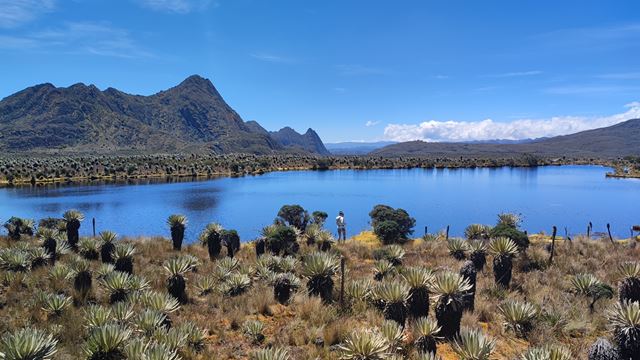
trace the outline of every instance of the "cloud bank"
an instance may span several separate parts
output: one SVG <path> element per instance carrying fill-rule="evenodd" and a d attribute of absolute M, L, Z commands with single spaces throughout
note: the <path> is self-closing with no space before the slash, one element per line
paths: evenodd
<path fill-rule="evenodd" d="M 60 53 L 94 55 L 125 58 L 139 58 L 152 57 L 153 55 L 140 47 L 127 30 L 114 27 L 110 23 L 98 22 L 69 22 L 59 27 L 33 32 L 27 34 L 14 36 L 8 35 L 0 35 L 0 50 L 23 51 L 35 51 L 45 53 L 55 52 Z"/>
<path fill-rule="evenodd" d="M 536 70 L 533 70 L 529 71 L 509 72 L 505 73 L 488 75 L 486 77 L 502 78 L 517 77 L 522 77 L 539 75 L 543 73 L 542 71 Z"/>
<path fill-rule="evenodd" d="M 367 127 L 370 127 L 378 125 L 381 122 L 379 121 L 374 121 L 370 120 L 365 123 L 366 128 Z"/>
<path fill-rule="evenodd" d="M 55 0 L 0 0 L 0 27 L 5 28 L 9 28 L 16 27 L 30 21 L 34 20 L 42 14 L 53 10 L 55 6 Z"/>
<path fill-rule="evenodd" d="M 211 0 L 138 0 L 143 6 L 153 10 L 179 14 L 186 14 L 195 11 L 202 10 L 206 8 L 211 4 Z"/>
<path fill-rule="evenodd" d="M 458 142 L 501 139 L 508 140 L 516 140 L 564 135 L 596 128 L 610 126 L 631 119 L 640 118 L 640 102 L 633 102 L 626 105 L 627 110 L 622 113 L 599 117 L 561 116 L 544 119 L 521 119 L 509 122 L 497 122 L 490 119 L 473 122 L 451 121 L 440 121 L 432 120 L 423 122 L 419 124 L 388 124 L 384 130 L 384 139 L 395 141 L 406 141 L 419 140 L 435 142 L 444 141 Z"/>
<path fill-rule="evenodd" d="M 271 53 L 257 52 L 259 53 L 251 53 L 250 56 L 255 59 L 262 61 L 276 63 L 294 63 L 295 61 L 294 59 L 278 55 Z"/>

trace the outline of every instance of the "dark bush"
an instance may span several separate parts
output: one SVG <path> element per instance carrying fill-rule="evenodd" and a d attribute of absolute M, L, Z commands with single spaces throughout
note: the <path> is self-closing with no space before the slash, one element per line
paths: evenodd
<path fill-rule="evenodd" d="M 316 224 L 321 227 L 323 226 L 325 222 L 328 217 L 328 215 L 326 212 L 320 211 L 314 211 L 312 214 L 313 223 Z"/>
<path fill-rule="evenodd" d="M 223 230 L 221 234 L 222 242 L 227 248 L 227 255 L 232 258 L 236 252 L 240 250 L 240 238 L 236 230 Z"/>
<path fill-rule="evenodd" d="M 374 232 L 384 244 L 389 244 L 406 241 L 413 232 L 413 228 L 415 225 L 415 219 L 409 216 L 409 214 L 404 210 L 399 208 L 395 209 L 385 205 L 376 205 L 369 214 Z"/>
<path fill-rule="evenodd" d="M 399 242 L 403 239 L 402 238 L 399 225 L 394 221 L 385 221 L 378 223 L 374 230 L 376 236 L 385 244 L 391 244 Z"/>
<path fill-rule="evenodd" d="M 521 252 L 528 248 L 529 244 L 528 236 L 523 232 L 513 227 L 506 224 L 497 224 L 490 232 L 490 238 L 506 237 L 515 242 Z"/>
<path fill-rule="evenodd" d="M 277 215 L 277 221 L 287 225 L 292 226 L 300 230 L 304 231 L 308 223 L 309 223 L 310 217 L 307 211 L 299 205 L 283 205 Z"/>
<path fill-rule="evenodd" d="M 297 240 L 297 236 L 294 230 L 290 227 L 282 225 L 276 225 L 276 229 L 272 232 L 266 240 L 266 247 L 271 253 L 275 255 L 284 254 L 293 254 L 297 253 L 298 247 Z"/>

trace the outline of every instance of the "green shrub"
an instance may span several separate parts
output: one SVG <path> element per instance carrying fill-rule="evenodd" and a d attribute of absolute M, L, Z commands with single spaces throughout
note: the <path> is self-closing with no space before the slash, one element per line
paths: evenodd
<path fill-rule="evenodd" d="M 299 205 L 295 204 L 296 205 L 286 205 L 282 206 L 277 215 L 277 221 L 287 225 L 292 226 L 302 231 L 304 231 L 310 220 L 310 217 L 307 211 Z"/>
<path fill-rule="evenodd" d="M 409 216 L 409 215 L 404 209 L 394 209 L 385 205 L 376 205 L 369 214 L 374 232 L 384 244 L 390 244 L 398 242 L 406 241 L 413 232 L 413 228 L 415 225 L 415 219 Z"/>

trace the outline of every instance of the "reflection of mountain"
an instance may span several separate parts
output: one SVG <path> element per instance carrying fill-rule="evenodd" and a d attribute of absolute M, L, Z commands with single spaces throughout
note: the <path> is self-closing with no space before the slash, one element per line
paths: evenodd
<path fill-rule="evenodd" d="M 321 153 L 324 148 L 317 134 L 311 130 L 302 135 L 292 131 L 286 136 L 287 144 L 283 145 L 258 125 L 245 123 L 240 117 L 224 100 L 210 81 L 194 74 L 177 86 L 150 96 L 131 95 L 112 88 L 102 91 L 92 85 L 76 84 L 66 88 L 57 88 L 50 84 L 37 85 L 23 90 L 0 101 L 0 151 L 83 152 L 158 152 L 271 153 L 285 151 L 293 145 L 300 145 L 298 151 Z"/>
<path fill-rule="evenodd" d="M 221 192 L 219 188 L 204 188 L 197 185 L 191 188 L 182 188 L 176 193 L 183 199 L 181 203 L 183 208 L 189 211 L 203 211 L 215 209 L 218 205 L 220 193 Z"/>
<path fill-rule="evenodd" d="M 575 157 L 613 158 L 631 155 L 640 155 L 640 119 L 633 119 L 608 127 L 590 130 L 568 135 L 534 140 L 523 143 L 510 144 L 492 143 L 445 143 L 414 141 L 395 144 L 373 151 L 372 155 L 389 156 L 427 156 L 436 157 L 440 156 L 457 157 L 506 157 L 530 154 L 539 156 L 558 157 L 566 156 Z"/>

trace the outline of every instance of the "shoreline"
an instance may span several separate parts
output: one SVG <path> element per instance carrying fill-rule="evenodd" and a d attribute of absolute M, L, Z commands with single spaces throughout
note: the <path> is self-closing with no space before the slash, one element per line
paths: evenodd
<path fill-rule="evenodd" d="M 640 179 L 640 174 L 625 174 L 611 173 L 607 173 L 604 175 L 608 178 L 628 179 Z"/>
<path fill-rule="evenodd" d="M 514 162 L 513 159 L 494 159 L 487 163 L 488 160 L 469 163 L 461 163 L 448 159 L 435 159 L 424 158 L 398 159 L 390 158 L 386 160 L 394 164 L 381 164 L 377 166 L 349 164 L 342 164 L 319 167 L 316 162 L 308 162 L 304 165 L 294 166 L 260 168 L 256 170 L 239 172 L 227 171 L 184 173 L 151 172 L 142 174 L 133 174 L 119 173 L 106 175 L 92 174 L 65 177 L 59 176 L 45 176 L 26 178 L 15 178 L 10 181 L 8 177 L 0 178 L 0 188 L 49 185 L 67 185 L 112 184 L 149 180 L 159 183 L 198 181 L 203 181 L 222 178 L 228 178 L 261 175 L 274 172 L 348 170 L 391 170 L 414 169 L 469 169 L 480 168 L 484 169 L 501 168 L 529 168 L 547 166 L 598 166 L 607 167 L 615 171 L 604 174 L 609 178 L 640 178 L 640 174 L 619 174 L 611 161 L 601 160 L 542 160 L 540 164 L 527 164 Z M 370 158 L 354 156 L 341 158 L 353 160 Z M 334 162 L 334 158 L 326 158 Z"/>

